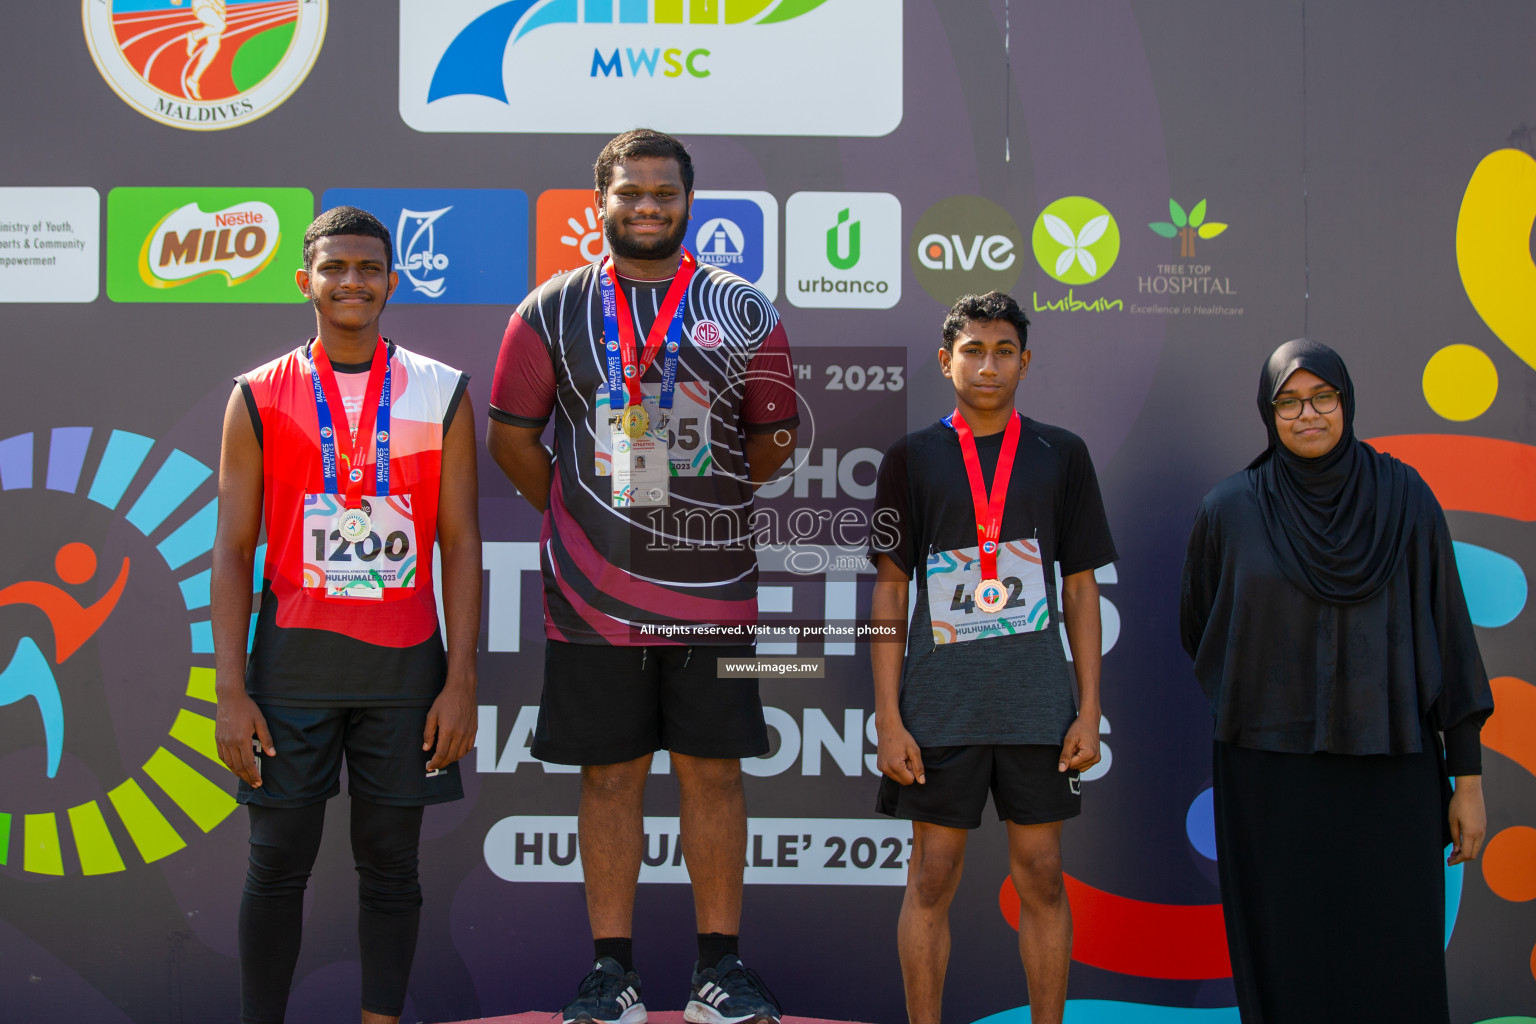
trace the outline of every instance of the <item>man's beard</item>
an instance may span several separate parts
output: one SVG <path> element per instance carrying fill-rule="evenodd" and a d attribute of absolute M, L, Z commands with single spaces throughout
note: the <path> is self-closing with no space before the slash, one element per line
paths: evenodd
<path fill-rule="evenodd" d="M 663 259 L 677 253 L 684 241 L 687 229 L 687 220 L 681 221 L 671 233 L 639 242 L 632 237 L 618 238 L 615 223 L 604 218 L 604 232 L 611 254 L 616 257 L 631 260 L 654 260 Z"/>

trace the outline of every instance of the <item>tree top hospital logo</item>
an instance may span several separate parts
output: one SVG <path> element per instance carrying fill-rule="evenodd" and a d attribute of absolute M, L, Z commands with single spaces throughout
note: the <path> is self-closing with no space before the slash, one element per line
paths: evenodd
<path fill-rule="evenodd" d="M 235 810 L 230 778 L 215 749 L 209 557 L 217 518 L 210 466 L 137 433 L 80 426 L 24 433 L 0 440 L 0 507 L 8 525 L 27 539 L 0 552 L 0 864 L 33 875 L 109 875 L 159 860 L 187 846 L 189 835 L 210 831 Z"/>
<path fill-rule="evenodd" d="M 1090 198 L 1079 196 L 1059 198 L 1044 208 L 1035 222 L 1032 234 L 1032 247 L 1041 268 L 1055 280 L 1068 285 L 1079 285 L 1098 280 L 1112 268 L 1119 254 L 1120 236 L 1115 219 L 1103 205 Z"/>
<path fill-rule="evenodd" d="M 879 136 L 895 130 L 902 117 L 902 0 L 443 0 L 402 0 L 400 7 L 400 114 L 408 125 L 423 132 L 613 133 L 647 122 L 658 105 L 670 110 L 668 130 L 681 134 Z M 744 115 L 742 97 L 752 96 L 750 117 Z M 563 99 L 558 105 L 542 101 L 555 93 Z"/>
<path fill-rule="evenodd" d="M 123 100 L 146 117 L 174 127 L 191 130 L 222 130 L 254 121 L 282 104 L 306 78 L 323 46 L 328 0 L 82 0 L 82 15 L 87 46 L 102 77 Z"/>

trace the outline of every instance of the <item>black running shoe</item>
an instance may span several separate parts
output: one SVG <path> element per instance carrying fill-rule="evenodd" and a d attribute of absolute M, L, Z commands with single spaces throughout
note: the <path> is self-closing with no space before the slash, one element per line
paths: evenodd
<path fill-rule="evenodd" d="M 776 1000 L 756 972 L 745 967 L 737 956 L 728 954 L 714 967 L 699 970 L 697 962 L 692 978 L 692 994 L 684 1014 L 685 1020 L 696 1024 L 779 1024 L 782 1012 Z"/>
<path fill-rule="evenodd" d="M 596 961 L 592 970 L 580 984 L 577 997 L 565 1006 L 563 1012 L 563 1024 L 645 1024 L 648 1016 L 641 1000 L 641 985 L 638 973 L 631 971 L 626 973 L 618 962 L 609 956 Z"/>

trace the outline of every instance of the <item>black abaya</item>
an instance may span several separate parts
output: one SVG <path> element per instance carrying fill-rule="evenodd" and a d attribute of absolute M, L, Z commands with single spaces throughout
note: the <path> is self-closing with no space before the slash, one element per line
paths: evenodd
<path fill-rule="evenodd" d="M 1308 340 L 1279 347 L 1264 367 L 1257 399 L 1271 444 L 1267 452 L 1205 497 L 1190 539 L 1181 595 L 1182 638 L 1215 718 L 1214 778 L 1219 873 L 1240 1010 L 1245 1024 L 1311 1024 L 1448 1020 L 1443 943 L 1447 776 L 1480 774 L 1479 731 L 1493 706 L 1442 510 L 1416 472 L 1353 438 L 1353 386 L 1338 354 Z M 1319 458 L 1305 459 L 1285 449 L 1275 428 L 1271 401 L 1299 368 L 1340 389 L 1344 428 L 1337 446 Z"/>

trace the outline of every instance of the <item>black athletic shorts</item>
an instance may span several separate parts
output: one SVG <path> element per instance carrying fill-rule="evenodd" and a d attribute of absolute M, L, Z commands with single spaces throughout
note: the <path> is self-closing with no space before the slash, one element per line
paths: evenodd
<path fill-rule="evenodd" d="M 1023 825 L 1047 823 L 1074 817 L 1080 813 L 1080 774 L 1076 771 L 1059 772 L 1060 745 L 965 745 L 928 747 L 921 750 L 926 783 L 903 786 L 888 777 L 882 777 L 876 810 L 889 816 L 956 828 L 973 829 L 980 826 L 989 790 L 1000 819 Z"/>
<path fill-rule="evenodd" d="M 547 640 L 542 699 L 531 751 L 541 761 L 575 765 L 621 764 L 661 749 L 697 757 L 730 759 L 764 755 L 770 748 L 756 677 L 717 679 L 717 658 L 753 658 L 754 646 L 658 646 L 648 647 L 593 645 Z"/>
<path fill-rule="evenodd" d="M 257 754 L 263 785 L 257 789 L 240 780 L 237 802 L 267 807 L 301 807 L 321 802 L 339 793 L 339 774 L 345 753 L 349 795 L 382 805 L 419 806 L 456 800 L 464 796 L 457 762 L 429 778 L 424 767 L 432 754 L 421 749 L 429 706 L 335 706 L 304 707 L 257 703 L 271 735 L 276 757 Z"/>

